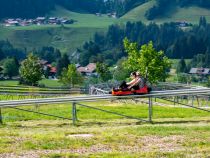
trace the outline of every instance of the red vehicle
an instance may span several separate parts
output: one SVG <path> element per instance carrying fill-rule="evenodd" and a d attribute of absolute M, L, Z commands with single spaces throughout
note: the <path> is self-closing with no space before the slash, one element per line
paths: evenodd
<path fill-rule="evenodd" d="M 128 90 L 117 89 L 113 89 L 112 91 L 112 95 L 115 96 L 131 95 L 139 94 L 137 95 L 143 94 L 147 94 L 151 91 L 151 87 L 150 89 L 146 84 L 145 86 L 137 90 L 130 90 L 126 89 Z"/>

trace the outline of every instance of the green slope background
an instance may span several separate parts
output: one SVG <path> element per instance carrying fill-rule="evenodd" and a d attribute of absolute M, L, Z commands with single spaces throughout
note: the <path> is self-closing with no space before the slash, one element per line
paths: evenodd
<path fill-rule="evenodd" d="M 28 52 L 29 52 L 35 48 L 39 48 L 43 46 L 52 46 L 59 49 L 63 52 L 71 53 L 82 46 L 85 41 L 91 40 L 95 32 L 105 32 L 109 25 L 119 23 L 117 24 L 122 24 L 128 21 L 141 21 L 147 24 L 151 22 L 147 20 L 144 16 L 145 12 L 154 5 L 156 1 L 152 0 L 133 9 L 119 19 L 110 18 L 105 15 L 98 17 L 93 14 L 84 14 L 80 13 L 72 12 L 61 7 L 57 6 L 55 10 L 49 13 L 47 16 L 65 17 L 76 20 L 74 24 L 62 26 L 49 26 L 51 25 L 43 26 L 35 26 L 17 27 L 13 27 L 7 28 L 0 25 L 0 40 L 9 40 L 15 47 L 20 48 L 26 48 Z M 170 11 L 163 17 L 156 18 L 153 22 L 160 24 L 165 22 L 178 21 L 185 21 L 194 24 L 198 24 L 199 18 L 204 15 L 209 23 L 210 19 L 210 10 L 209 10 L 195 6 L 189 6 L 191 7 L 181 8 L 177 7 Z"/>

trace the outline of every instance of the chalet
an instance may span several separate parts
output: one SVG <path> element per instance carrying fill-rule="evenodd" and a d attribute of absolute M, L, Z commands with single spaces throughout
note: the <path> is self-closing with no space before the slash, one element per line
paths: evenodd
<path fill-rule="evenodd" d="M 59 19 L 58 21 L 56 17 L 50 17 L 48 20 L 48 24 L 54 24 L 55 25 L 59 23 Z"/>
<path fill-rule="evenodd" d="M 97 16 L 101 17 L 102 16 L 101 13 L 96 13 L 96 17 Z"/>
<path fill-rule="evenodd" d="M 54 67 L 50 64 L 47 65 L 47 66 L 49 69 L 49 78 L 54 79 L 52 78 L 56 78 L 56 75 L 57 71 L 56 67 Z"/>
<path fill-rule="evenodd" d="M 189 23 L 186 21 L 179 21 L 175 22 L 176 25 L 181 28 L 183 27 L 187 27 L 191 26 L 191 23 Z"/>
<path fill-rule="evenodd" d="M 40 25 L 47 24 L 54 25 L 67 24 L 71 24 L 75 22 L 73 19 L 60 18 L 56 17 L 44 18 L 46 17 L 38 17 L 35 19 L 23 19 L 19 18 L 15 19 L 8 19 L 4 21 L 4 25 L 7 26 L 25 26 L 34 25 L 32 24 L 36 25 Z"/>
<path fill-rule="evenodd" d="M 90 63 L 85 67 L 79 67 L 78 66 L 77 71 L 86 76 L 90 76 L 95 75 L 96 76 L 97 75 L 96 70 L 96 64 L 94 63 Z"/>
<path fill-rule="evenodd" d="M 5 24 L 3 25 L 8 26 L 19 26 L 20 25 L 18 21 L 14 19 L 7 19 L 9 20 L 5 20 Z"/>
<path fill-rule="evenodd" d="M 115 12 L 111 13 L 107 13 L 107 16 L 111 18 L 117 18 L 117 13 Z"/>
<path fill-rule="evenodd" d="M 74 20 L 70 19 L 72 20 L 62 20 L 61 23 L 64 24 L 73 24 L 74 22 Z"/>
<path fill-rule="evenodd" d="M 39 25 L 44 24 L 46 19 L 45 17 L 37 17 L 35 21 L 36 24 Z"/>
<path fill-rule="evenodd" d="M 117 18 L 117 13 L 115 12 L 113 13 L 112 14 L 112 18 Z"/>
<path fill-rule="evenodd" d="M 55 66 L 54 68 L 48 61 L 44 60 L 41 60 L 39 61 L 42 66 L 42 68 L 44 72 L 47 71 L 48 71 L 49 78 L 51 78 L 51 79 L 56 77 L 57 70 Z"/>
<path fill-rule="evenodd" d="M 210 75 L 210 69 L 208 68 L 191 68 L 190 72 L 188 73 L 190 74 L 201 75 L 206 76 Z"/>

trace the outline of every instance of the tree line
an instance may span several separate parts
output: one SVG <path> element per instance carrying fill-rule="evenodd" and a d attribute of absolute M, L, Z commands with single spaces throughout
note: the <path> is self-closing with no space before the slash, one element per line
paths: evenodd
<path fill-rule="evenodd" d="M 12 44 L 8 41 L 0 41 L 0 61 L 1 69 L 3 69 L 1 73 L 5 76 L 8 76 L 10 79 L 11 77 L 19 75 L 19 71 L 20 63 L 25 59 L 26 59 L 28 53 L 27 50 L 14 48 Z M 50 63 L 57 68 L 57 76 L 60 76 L 63 68 L 67 68 L 70 63 L 69 56 L 66 54 L 61 54 L 60 50 L 53 47 L 48 47 L 46 46 L 38 49 L 34 49 L 31 53 L 40 59 L 48 61 L 48 63 Z M 48 77 L 48 73 L 47 71 L 43 74 L 47 77 Z"/>
<path fill-rule="evenodd" d="M 210 24 L 207 23 L 205 17 L 201 17 L 198 25 L 194 25 L 188 28 L 188 30 L 184 30 L 177 25 L 177 23 L 166 23 L 159 25 L 152 23 L 146 25 L 141 22 L 128 22 L 124 25 L 111 25 L 106 33 L 95 33 L 93 39 L 84 43 L 83 47 L 79 50 L 80 54 L 80 62 L 83 66 L 90 62 L 97 62 L 105 61 L 109 65 L 115 64 L 119 59 L 126 56 L 123 46 L 122 41 L 126 36 L 130 41 L 134 41 L 141 45 L 145 44 L 151 41 L 154 43 L 154 47 L 159 50 L 163 50 L 169 58 L 175 58 L 179 59 L 183 57 L 184 58 L 191 58 L 198 54 L 210 54 Z"/>

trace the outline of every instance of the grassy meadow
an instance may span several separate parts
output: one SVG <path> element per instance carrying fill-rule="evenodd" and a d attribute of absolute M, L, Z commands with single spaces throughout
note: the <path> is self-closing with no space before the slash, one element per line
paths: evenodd
<path fill-rule="evenodd" d="M 63 120 L 31 113 L 23 112 L 7 108 L 2 110 L 4 124 L 0 126 L 0 157 L 13 157 L 17 156 L 28 157 L 112 157 L 186 157 L 208 157 L 210 154 L 209 134 L 210 128 L 210 115 L 206 112 L 197 111 L 193 109 L 178 107 L 174 107 L 154 106 L 153 111 L 154 124 L 144 123 L 137 120 L 133 120 L 124 118 L 110 114 L 79 106 L 77 106 L 78 118 L 77 126 L 73 126 L 71 120 Z M 91 106 L 145 119 L 148 117 L 148 107 L 144 104 L 129 102 L 124 103 L 114 102 L 101 102 L 91 103 L 83 103 Z M 34 106 L 23 107 L 21 108 L 62 116 L 67 118 L 71 118 L 71 103 L 65 104 Z"/>
<path fill-rule="evenodd" d="M 28 88 L 30 86 L 19 85 L 19 81 L 15 80 L 2 80 L 4 81 L 0 81 L 0 86 L 7 87 L 17 87 L 19 88 L 24 87 Z M 45 79 L 41 79 L 43 80 L 39 81 L 39 84 L 43 84 L 48 87 L 53 87 L 51 88 L 56 87 L 61 87 L 64 85 L 57 80 Z"/>

